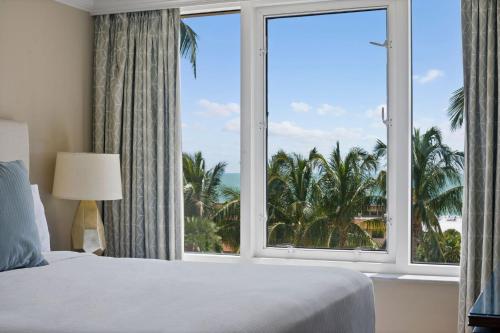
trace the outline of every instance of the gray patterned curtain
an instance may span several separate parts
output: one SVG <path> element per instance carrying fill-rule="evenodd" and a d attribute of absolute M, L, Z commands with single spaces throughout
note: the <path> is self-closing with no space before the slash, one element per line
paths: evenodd
<path fill-rule="evenodd" d="M 500 248 L 500 147 L 499 73 L 500 54 L 498 49 L 500 45 L 500 0 L 462 0 L 462 25 L 464 60 L 464 78 L 466 149 L 466 160 L 464 182 L 465 187 L 463 217 L 463 226 L 459 312 L 459 332 L 467 332 L 467 314 L 476 298 L 484 287 L 494 269 L 499 268 Z"/>
<path fill-rule="evenodd" d="M 180 141 L 180 128 L 178 90 L 178 58 L 180 17 L 178 9 L 99 16 L 95 17 L 93 148 L 96 153 L 120 153 L 123 187 L 123 200 L 104 203 L 103 216 L 108 246 L 106 255 L 122 257 L 177 259 L 181 256 L 182 177 Z"/>

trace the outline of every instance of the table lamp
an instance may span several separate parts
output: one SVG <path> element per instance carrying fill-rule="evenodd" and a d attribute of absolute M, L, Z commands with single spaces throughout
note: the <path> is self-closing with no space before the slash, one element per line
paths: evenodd
<path fill-rule="evenodd" d="M 81 200 L 72 227 L 72 249 L 76 251 L 91 252 L 101 256 L 106 248 L 103 223 L 96 204 L 96 200 L 100 201 L 117 200 L 122 199 L 122 192 L 119 154 L 73 153 L 59 152 L 57 155 L 53 188 L 53 195 L 58 198 L 72 200 Z"/>

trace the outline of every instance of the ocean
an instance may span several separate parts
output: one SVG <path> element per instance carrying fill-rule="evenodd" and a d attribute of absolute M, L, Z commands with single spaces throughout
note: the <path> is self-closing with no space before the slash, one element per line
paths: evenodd
<path fill-rule="evenodd" d="M 240 173 L 224 173 L 222 177 L 222 183 L 223 185 L 231 188 L 240 189 Z"/>

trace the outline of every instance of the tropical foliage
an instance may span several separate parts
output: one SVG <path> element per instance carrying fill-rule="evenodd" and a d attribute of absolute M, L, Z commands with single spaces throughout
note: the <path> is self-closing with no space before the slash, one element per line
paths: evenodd
<path fill-rule="evenodd" d="M 222 177 L 225 171 L 226 163 L 222 162 L 216 164 L 213 168 L 207 169 L 201 152 L 197 152 L 191 155 L 183 153 L 184 202 L 185 228 L 185 247 L 187 251 L 208 252 L 222 252 L 224 243 L 233 249 L 238 249 L 239 239 L 239 192 L 222 184 Z"/>
<path fill-rule="evenodd" d="M 443 243 L 443 235 L 439 222 L 439 218 L 446 215 L 460 215 L 462 204 L 462 176 L 464 157 L 463 152 L 456 151 L 444 144 L 441 132 L 437 127 L 432 127 L 423 133 L 418 129 L 414 129 L 412 140 L 413 144 L 412 149 L 412 219 L 411 223 L 412 235 L 411 247 L 412 251 L 412 257 L 419 261 L 447 262 L 448 258 L 456 258 L 451 256 L 446 256 Z M 379 141 L 375 150 L 378 155 L 385 155 L 386 145 Z M 425 257 L 422 253 L 426 253 Z"/>
<path fill-rule="evenodd" d="M 338 142 L 327 160 L 313 148 L 307 159 L 295 153 L 287 154 L 281 150 L 271 158 L 268 169 L 268 241 L 270 245 L 283 245 L 288 244 L 299 247 L 344 248 L 365 247 L 378 250 L 379 246 L 372 238 L 367 225 L 363 228 L 360 222 L 356 223 L 355 217 L 363 214 L 370 203 L 378 181 L 370 175 L 377 170 L 377 159 L 360 148 L 353 148 L 343 157 L 340 151 L 340 146 Z M 385 232 L 384 218 L 379 215 L 378 219 L 372 219 L 370 224 Z"/>
<path fill-rule="evenodd" d="M 185 227 L 185 250 L 191 252 L 220 252 L 223 250 L 221 237 L 218 233 L 219 229 L 214 221 L 202 217 L 190 216 L 191 217 L 185 217 L 184 229 Z"/>
<path fill-rule="evenodd" d="M 212 218 L 216 210 L 222 183 L 221 182 L 222 175 L 224 174 L 226 163 L 222 162 L 218 163 L 213 168 L 206 170 L 204 157 L 200 151 L 192 155 L 183 154 L 184 199 L 184 212 L 186 216 L 208 217 Z"/>
<path fill-rule="evenodd" d="M 279 151 L 270 158 L 267 168 L 268 242 L 269 246 L 287 246 L 317 248 L 346 249 L 360 248 L 374 250 L 385 249 L 386 164 L 387 146 L 378 140 L 371 153 L 355 146 L 343 154 L 338 141 L 327 158 L 314 149 L 305 157 L 298 154 Z M 422 133 L 418 128 L 414 130 L 413 137 L 412 232 L 412 253 L 417 261 L 457 262 L 460 242 L 458 237 L 450 231 L 442 232 L 439 222 L 440 217 L 449 214 L 460 214 L 462 199 L 461 179 L 463 164 L 463 153 L 453 150 L 443 143 L 442 135 L 438 128 L 433 127 Z M 222 185 L 226 164 L 222 162 L 207 170 L 201 151 L 192 155 L 183 154 L 186 228 L 186 249 L 201 251 L 239 251 L 240 202 L 239 190 Z M 200 236 L 202 230 L 207 233 L 206 237 Z M 193 235 L 188 235 L 189 230 L 193 230 Z"/>
<path fill-rule="evenodd" d="M 444 261 L 445 257 L 442 243 L 443 237 L 438 218 L 445 215 L 460 215 L 462 206 L 462 174 L 464 159 L 463 152 L 455 151 L 443 143 L 442 134 L 438 128 L 434 127 L 421 134 L 419 129 L 414 129 L 413 140 L 413 175 L 412 198 L 412 255 L 416 254 L 418 246 L 426 242 L 432 244 L 429 257 L 439 261 Z"/>
<path fill-rule="evenodd" d="M 198 36 L 194 30 L 190 27 L 185 22 L 181 20 L 180 23 L 180 53 L 182 57 L 187 58 L 191 65 L 193 70 L 193 74 L 196 79 L 197 73 L 197 61 L 196 61 L 198 49 Z"/>
<path fill-rule="evenodd" d="M 453 92 L 452 94 L 447 112 L 450 120 L 450 126 L 453 131 L 458 129 L 462 127 L 464 120 L 464 88 L 462 87 Z"/>
<path fill-rule="evenodd" d="M 355 216 L 367 215 L 366 210 L 372 203 L 380 204 L 379 177 L 370 176 L 377 171 L 378 161 L 377 157 L 359 148 L 353 148 L 343 157 L 338 143 L 327 160 L 313 148 L 306 158 L 294 153 L 278 152 L 270 159 L 268 167 L 268 240 L 270 245 L 291 245 L 299 247 L 348 248 L 364 247 L 371 249 L 382 249 L 386 244 L 374 242 L 371 235 L 378 233 L 379 238 L 384 238 L 385 226 L 383 215 L 360 220 L 356 222 Z M 222 185 L 221 178 L 225 169 L 225 163 L 219 163 L 207 170 L 201 151 L 191 155 L 185 153 L 183 157 L 184 171 L 184 186 L 186 223 L 213 221 L 216 228 L 205 228 L 216 231 L 227 249 L 237 250 L 239 245 L 239 218 L 240 202 L 239 191 Z M 193 244 L 191 240 L 198 238 L 190 236 L 187 247 L 209 252 L 217 244 L 207 244 L 204 237 L 200 243 Z"/>
<path fill-rule="evenodd" d="M 439 248 L 441 249 L 441 253 L 437 253 L 434 238 L 431 234 L 426 232 L 422 235 L 420 244 L 417 249 L 416 256 L 416 261 L 421 262 L 431 262 L 454 263 L 458 263 L 460 259 L 460 254 L 461 236 L 460 232 L 454 229 L 448 229 L 442 233 L 442 235 L 439 239 Z"/>

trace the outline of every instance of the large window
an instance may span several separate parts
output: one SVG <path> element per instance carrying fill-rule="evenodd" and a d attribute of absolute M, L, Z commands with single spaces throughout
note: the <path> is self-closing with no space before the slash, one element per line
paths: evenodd
<path fill-rule="evenodd" d="M 363 11 L 335 12 L 323 14 L 267 18 L 267 242 L 268 246 L 333 249 L 386 250 L 386 210 L 387 122 L 384 118 L 387 110 L 387 9 L 376 9 Z"/>
<path fill-rule="evenodd" d="M 241 256 L 186 255 L 191 260 L 248 260 L 277 262 L 283 257 L 297 263 L 306 262 L 342 266 L 365 271 L 416 274 L 458 275 L 457 265 L 428 265 L 436 263 L 457 264 L 460 252 L 463 152 L 461 76 L 460 11 L 458 0 L 362 0 L 289 2 L 242 1 L 240 14 L 192 16 L 182 19 L 198 36 L 195 79 L 188 51 L 182 64 L 182 85 L 185 221 L 185 252 L 236 253 Z"/>
<path fill-rule="evenodd" d="M 421 262 L 459 264 L 460 253 L 463 162 L 464 136 L 462 127 L 463 105 L 463 96 L 462 91 L 463 81 L 460 16 L 460 0 L 412 0 L 413 87 L 412 184 L 411 254 L 413 262 Z"/>
<path fill-rule="evenodd" d="M 240 56 L 239 33 L 240 21 L 238 12 L 230 14 L 186 17 L 182 19 L 181 34 L 188 46 L 185 50 L 181 66 L 181 87 L 184 193 L 184 222 L 185 236 L 184 243 L 186 252 L 223 253 L 238 253 L 240 240 L 240 123 L 239 116 Z M 194 60 L 191 56 L 192 52 L 196 55 Z"/>

